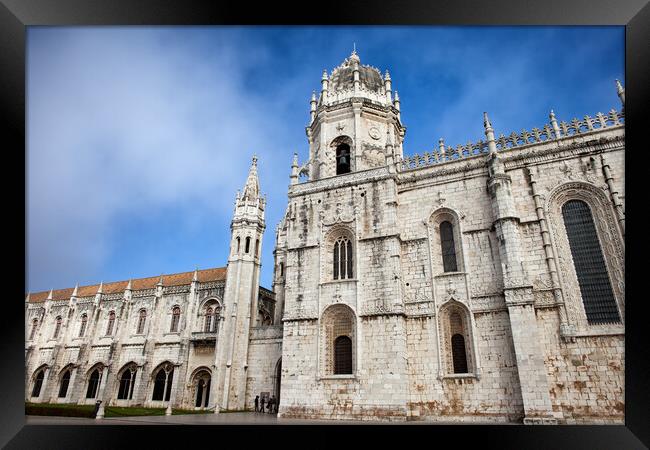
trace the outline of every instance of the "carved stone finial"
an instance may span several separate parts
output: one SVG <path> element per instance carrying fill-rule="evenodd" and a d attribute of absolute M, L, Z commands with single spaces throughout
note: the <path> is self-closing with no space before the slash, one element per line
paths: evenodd
<path fill-rule="evenodd" d="M 133 280 L 129 279 L 128 283 L 125 289 L 126 290 L 130 290 L 128 291 L 132 290 L 132 281 Z"/>
<path fill-rule="evenodd" d="M 99 287 L 97 291 L 97 294 L 102 294 L 103 292 L 103 281 L 101 281 Z"/>
<path fill-rule="evenodd" d="M 486 131 L 492 128 L 492 126 L 489 120 L 489 118 L 487 112 L 484 112 L 483 115 L 484 123 L 484 127 Z"/>
<path fill-rule="evenodd" d="M 76 297 L 78 294 L 78 284 L 77 282 L 71 296 L 74 297 Z"/>
<path fill-rule="evenodd" d="M 321 77 L 322 82 L 324 80 L 328 80 L 328 73 L 326 69 L 323 69 L 322 78 Z"/>
<path fill-rule="evenodd" d="M 617 91 L 617 93 L 621 101 L 622 106 L 624 107 L 625 97 L 624 89 L 623 87 L 618 79 L 616 79 Z"/>
<path fill-rule="evenodd" d="M 159 283 L 158 281 L 157 286 L 161 286 L 162 288 L 163 284 L 163 274 L 161 274 L 159 279 Z"/>
<path fill-rule="evenodd" d="M 48 300 L 52 300 L 53 298 L 53 288 L 52 288 L 49 293 L 47 298 L 45 299 Z"/>
<path fill-rule="evenodd" d="M 553 110 L 551 109 L 549 116 L 550 121 L 554 131 L 556 139 L 559 139 L 561 136 L 561 132 L 557 122 L 556 117 Z"/>
<path fill-rule="evenodd" d="M 298 184 L 299 172 L 298 159 L 298 155 L 295 151 L 294 154 L 293 159 L 291 167 L 290 184 Z"/>
<path fill-rule="evenodd" d="M 192 281 L 194 282 L 198 282 L 198 267 L 196 267 L 194 272 L 193 275 Z"/>
<path fill-rule="evenodd" d="M 384 79 L 387 80 L 391 80 L 390 74 L 388 70 L 389 69 L 386 69 Z"/>

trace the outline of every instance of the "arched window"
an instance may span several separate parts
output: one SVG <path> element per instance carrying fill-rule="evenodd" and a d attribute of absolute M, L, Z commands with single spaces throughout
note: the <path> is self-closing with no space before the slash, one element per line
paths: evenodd
<path fill-rule="evenodd" d="M 145 309 L 141 309 L 139 313 L 138 323 L 137 328 L 136 334 L 143 334 L 144 332 L 146 321 L 147 313 Z"/>
<path fill-rule="evenodd" d="M 118 392 L 118 399 L 127 400 L 132 399 L 137 370 L 137 366 L 131 365 L 124 369 L 120 377 Z"/>
<path fill-rule="evenodd" d="M 245 244 L 245 253 L 248 254 L 250 250 L 250 243 L 251 239 L 250 237 L 246 237 Z"/>
<path fill-rule="evenodd" d="M 237 249 L 236 253 L 239 254 L 240 252 L 240 237 L 237 237 Z"/>
<path fill-rule="evenodd" d="M 39 397 L 40 395 L 41 390 L 44 378 L 45 368 L 44 368 L 40 370 L 39 370 L 35 377 L 34 382 L 32 393 L 31 397 Z"/>
<path fill-rule="evenodd" d="M 456 251 L 454 239 L 453 226 L 449 221 L 444 221 L 440 223 L 440 238 L 442 250 L 443 268 L 444 272 L 456 272 L 457 270 Z"/>
<path fill-rule="evenodd" d="M 65 398 L 67 395 L 71 374 L 70 375 L 70 370 L 66 370 L 63 374 L 62 378 L 61 379 L 60 387 L 58 395 L 59 398 Z"/>
<path fill-rule="evenodd" d="M 347 336 L 338 336 L 334 342 L 334 374 L 352 374 L 352 340 Z"/>
<path fill-rule="evenodd" d="M 322 373 L 325 375 L 334 375 L 353 374 L 355 370 L 355 351 L 354 347 L 356 327 L 356 321 L 355 314 L 349 306 L 342 304 L 335 304 L 325 309 L 321 319 L 321 335 L 320 339 L 321 351 L 320 350 Z"/>
<path fill-rule="evenodd" d="M 280 276 L 283 277 L 284 275 L 284 263 L 282 262 L 281 261 L 279 265 L 280 269 Z"/>
<path fill-rule="evenodd" d="M 333 279 L 349 279 L 353 278 L 353 259 L 352 242 L 347 236 L 341 236 L 334 242 L 333 255 Z"/>
<path fill-rule="evenodd" d="M 454 373 L 467 373 L 468 371 L 464 336 L 460 334 L 453 334 L 451 341 L 452 354 Z"/>
<path fill-rule="evenodd" d="M 178 332 L 179 323 L 181 310 L 180 311 L 180 307 L 177 306 L 173 308 L 172 313 L 170 332 Z"/>
<path fill-rule="evenodd" d="M 92 398 L 96 398 L 99 385 L 101 378 L 101 372 L 99 368 L 95 368 L 91 373 L 88 381 L 88 385 L 87 389 L 86 398 L 90 399 Z"/>
<path fill-rule="evenodd" d="M 38 327 L 38 319 L 34 318 L 32 322 L 32 328 L 31 328 L 29 340 L 33 340 L 35 335 L 35 333 Z"/>
<path fill-rule="evenodd" d="M 259 257 L 259 251 L 260 243 L 259 239 L 256 239 L 255 256 L 258 257 Z"/>
<path fill-rule="evenodd" d="M 338 145 L 336 149 L 336 175 L 342 174 L 349 173 L 351 169 L 350 162 L 350 145 L 343 143 Z"/>
<path fill-rule="evenodd" d="M 588 324 L 597 324 L 616 323 L 620 322 L 620 318 L 597 233 L 589 207 L 585 202 L 578 200 L 571 200 L 562 205 L 562 214 L 572 257 L 580 289 Z"/>
<path fill-rule="evenodd" d="M 106 333 L 107 336 L 112 335 L 115 319 L 115 313 L 114 311 L 110 311 L 108 317 L 108 321 Z"/>
<path fill-rule="evenodd" d="M 62 322 L 62 319 L 59 315 L 55 320 L 55 327 L 53 337 L 54 339 L 58 338 Z"/>
<path fill-rule="evenodd" d="M 204 328 L 204 332 L 210 332 L 214 331 L 213 327 L 214 317 L 214 311 L 212 307 L 208 307 L 206 310 L 205 315 Z"/>
<path fill-rule="evenodd" d="M 465 374 L 472 373 L 475 369 L 472 364 L 473 360 L 472 356 L 471 321 L 468 310 L 458 302 L 453 301 L 450 305 L 444 306 L 439 315 L 441 324 L 440 329 L 442 333 L 441 340 L 443 347 L 441 354 L 441 362 L 443 369 L 446 374 Z"/>
<path fill-rule="evenodd" d="M 154 381 L 154 386 L 152 398 L 152 401 L 170 401 L 171 388 L 173 379 L 173 366 L 170 364 L 166 364 L 158 370 L 155 376 Z"/>
<path fill-rule="evenodd" d="M 81 320 L 79 332 L 79 337 L 83 337 L 85 334 L 85 332 L 87 324 L 87 314 L 83 313 L 81 317 Z"/>

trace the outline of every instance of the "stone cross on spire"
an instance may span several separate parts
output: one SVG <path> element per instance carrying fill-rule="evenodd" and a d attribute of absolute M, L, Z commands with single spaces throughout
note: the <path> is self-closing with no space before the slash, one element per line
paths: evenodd
<path fill-rule="evenodd" d="M 252 158 L 252 163 L 250 169 L 243 192 L 242 199 L 247 200 L 256 200 L 259 196 L 259 182 L 257 172 L 257 156 L 254 154 Z"/>

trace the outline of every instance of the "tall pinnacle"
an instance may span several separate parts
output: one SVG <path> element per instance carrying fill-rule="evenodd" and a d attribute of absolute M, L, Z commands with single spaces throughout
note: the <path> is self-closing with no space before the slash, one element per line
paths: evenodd
<path fill-rule="evenodd" d="M 247 200 L 256 200 L 259 196 L 259 182 L 257 172 L 257 159 L 256 155 L 253 155 L 251 167 L 247 178 L 242 197 L 242 199 Z"/>

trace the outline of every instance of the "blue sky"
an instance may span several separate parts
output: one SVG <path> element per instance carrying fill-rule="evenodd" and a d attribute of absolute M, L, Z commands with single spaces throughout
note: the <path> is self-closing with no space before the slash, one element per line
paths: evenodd
<path fill-rule="evenodd" d="M 257 153 L 261 189 L 268 196 L 261 285 L 271 288 L 275 228 L 285 211 L 292 153 L 297 151 L 302 164 L 309 153 L 304 129 L 309 118 L 309 100 L 312 90 L 319 91 L 322 69 L 330 71 L 349 55 L 354 41 L 362 62 L 389 71 L 401 101 L 402 119 L 406 126 L 405 155 L 432 149 L 441 136 L 451 146 L 483 138 L 482 112 L 487 110 L 497 135 L 544 126 L 552 108 L 560 121 L 621 108 L 613 80 L 624 79 L 624 27 L 324 27 L 29 27 L 27 35 L 26 290 L 36 291 L 206 268 L 226 265 L 235 193 L 243 187 L 253 153 Z"/>

